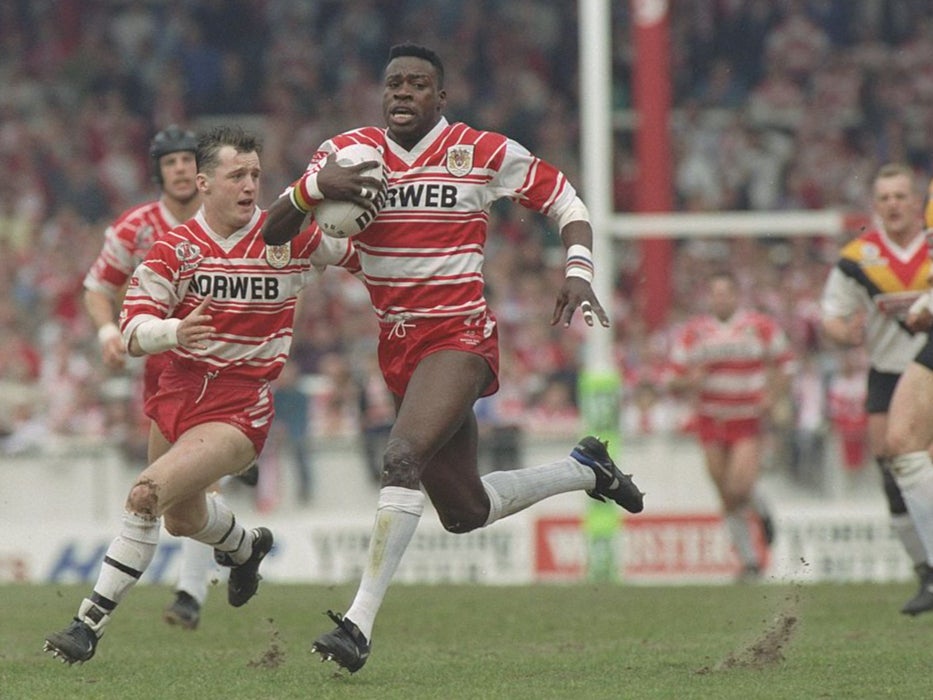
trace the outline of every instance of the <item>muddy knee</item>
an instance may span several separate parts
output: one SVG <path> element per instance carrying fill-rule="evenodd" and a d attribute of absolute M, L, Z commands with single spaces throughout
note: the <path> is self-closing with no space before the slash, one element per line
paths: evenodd
<path fill-rule="evenodd" d="M 383 456 L 382 486 L 396 486 L 413 489 L 420 489 L 420 477 L 423 460 L 415 451 L 411 443 L 402 439 L 395 438 L 389 441 Z"/>
<path fill-rule="evenodd" d="M 134 484 L 127 498 L 126 505 L 126 509 L 131 512 L 150 517 L 156 517 L 158 514 L 158 487 L 154 482 L 148 479 L 142 479 Z"/>

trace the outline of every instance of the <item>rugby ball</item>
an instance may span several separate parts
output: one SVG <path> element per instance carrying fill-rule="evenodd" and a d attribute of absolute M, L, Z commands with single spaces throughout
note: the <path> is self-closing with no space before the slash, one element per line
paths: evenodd
<path fill-rule="evenodd" d="M 348 166 L 367 161 L 377 161 L 378 165 L 370 170 L 364 171 L 364 175 L 377 178 L 383 183 L 375 196 L 376 211 L 370 211 L 351 201 L 345 201 L 324 199 L 314 210 L 314 218 L 323 233 L 334 238 L 344 238 L 360 233 L 370 224 L 385 200 L 386 183 L 382 154 L 374 147 L 362 144 L 353 144 L 337 150 L 336 161 L 340 166 Z"/>

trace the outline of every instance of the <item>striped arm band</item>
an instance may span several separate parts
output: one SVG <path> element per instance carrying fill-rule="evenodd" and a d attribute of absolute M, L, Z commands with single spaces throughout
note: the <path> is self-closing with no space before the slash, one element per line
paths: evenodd
<path fill-rule="evenodd" d="M 574 244 L 568 247 L 565 271 L 565 277 L 577 277 L 582 279 L 591 284 L 594 277 L 594 264 L 591 251 L 584 246 L 579 244 Z"/>

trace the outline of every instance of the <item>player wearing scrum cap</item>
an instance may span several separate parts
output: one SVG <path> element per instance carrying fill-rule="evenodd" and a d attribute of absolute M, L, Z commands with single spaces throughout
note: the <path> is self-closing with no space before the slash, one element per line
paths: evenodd
<path fill-rule="evenodd" d="M 562 172 L 505 136 L 446 120 L 445 70 L 435 51 L 417 45 L 393 46 L 384 74 L 383 107 L 386 128 L 366 127 L 329 138 L 311 158 L 307 172 L 271 207 L 263 235 L 268 243 L 283 243 L 299 232 L 306 212 L 325 197 L 350 196 L 350 192 L 335 192 L 321 168 L 340 147 L 361 142 L 382 150 L 389 183 L 377 217 L 353 239 L 380 328 L 378 352 L 381 370 L 399 411 L 384 454 L 381 487 L 368 563 L 356 596 L 345 615 L 331 614 L 337 628 L 317 638 L 314 650 L 352 672 L 361 669 L 369 654 L 375 617 L 395 571 L 422 515 L 425 491 L 448 532 L 463 533 L 492 524 L 552 495 L 582 489 L 598 500 L 610 499 L 633 513 L 643 509 L 642 494 L 612 461 L 604 443 L 588 435 L 566 456 L 544 465 L 480 476 L 477 464 L 478 436 L 474 402 L 498 390 L 498 325 L 484 297 L 483 263 L 490 206 L 505 197 L 556 222 L 567 256 L 565 279 L 557 292 L 551 324 L 568 327 L 578 307 L 587 325 L 608 326 L 608 318 L 593 290 L 592 232 L 587 210 Z"/>

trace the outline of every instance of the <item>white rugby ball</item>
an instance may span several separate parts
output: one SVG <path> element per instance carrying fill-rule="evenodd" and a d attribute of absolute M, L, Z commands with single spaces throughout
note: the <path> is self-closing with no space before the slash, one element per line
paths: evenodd
<path fill-rule="evenodd" d="M 314 219 L 324 234 L 337 238 L 344 238 L 360 233 L 370 224 L 384 201 L 385 179 L 382 154 L 374 147 L 362 144 L 353 144 L 337 150 L 336 161 L 340 166 L 348 166 L 367 161 L 376 161 L 380 164 L 362 174 L 379 179 L 383 183 L 375 197 L 376 211 L 370 211 L 350 201 L 345 201 L 324 199 L 314 210 Z"/>

